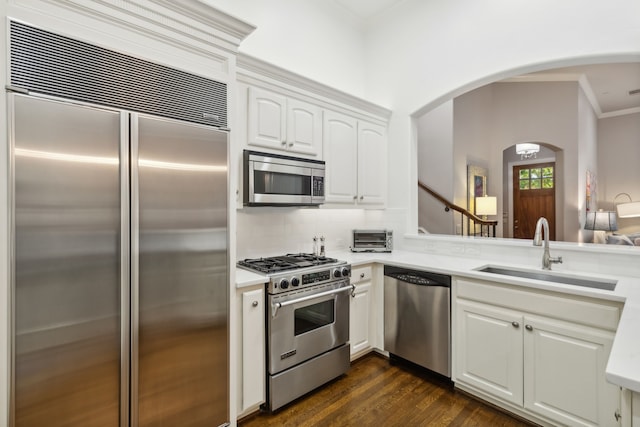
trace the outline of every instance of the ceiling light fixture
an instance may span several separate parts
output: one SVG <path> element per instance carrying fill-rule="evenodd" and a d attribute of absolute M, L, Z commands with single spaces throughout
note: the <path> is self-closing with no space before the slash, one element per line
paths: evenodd
<path fill-rule="evenodd" d="M 520 144 L 516 144 L 516 153 L 520 155 L 522 161 L 523 160 L 537 158 L 537 154 L 540 150 L 540 145 L 532 143 L 522 143 Z"/>

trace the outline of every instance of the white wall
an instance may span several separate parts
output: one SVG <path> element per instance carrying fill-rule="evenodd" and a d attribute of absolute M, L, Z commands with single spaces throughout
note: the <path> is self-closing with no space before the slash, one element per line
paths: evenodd
<path fill-rule="evenodd" d="M 540 0 L 536 2 L 492 0 L 425 1 L 421 0 L 408 0 L 385 15 L 367 34 L 367 92 L 371 100 L 394 108 L 401 106 L 412 112 L 460 88 L 459 94 L 494 80 L 496 76 L 513 75 L 524 69 L 545 69 L 560 63 L 581 63 L 595 57 L 630 54 L 638 59 L 640 30 L 637 19 L 640 14 L 640 3 L 635 0 L 616 0 L 612 3 L 593 0 Z"/>
<path fill-rule="evenodd" d="M 240 51 L 348 93 L 361 97 L 365 97 L 365 54 L 364 35 L 359 28 L 358 23 L 347 10 L 340 8 L 333 1 L 319 0 L 203 0 L 209 4 L 258 27 L 240 46 Z"/>

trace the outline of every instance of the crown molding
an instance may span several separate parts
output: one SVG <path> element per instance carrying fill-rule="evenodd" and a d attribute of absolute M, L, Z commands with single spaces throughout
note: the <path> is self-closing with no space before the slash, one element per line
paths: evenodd
<path fill-rule="evenodd" d="M 215 8 L 199 0 L 182 0 L 178 1 L 158 0 L 147 0 L 169 10 L 174 11 L 181 15 L 215 29 L 226 35 L 230 36 L 230 40 L 237 46 L 250 34 L 257 28 L 255 25 L 248 23 Z"/>
<path fill-rule="evenodd" d="M 640 107 L 632 107 L 634 108 L 630 108 L 611 112 L 604 113 L 599 116 L 599 118 L 608 118 L 621 116 L 635 114 L 640 114 Z"/>
<path fill-rule="evenodd" d="M 237 78 L 241 81 L 248 81 L 245 79 L 253 77 L 267 78 L 281 86 L 290 89 L 289 86 L 306 91 L 313 94 L 354 107 L 374 115 L 388 120 L 392 114 L 391 110 L 350 94 L 346 93 L 280 67 L 257 58 L 243 53 L 239 53 L 236 60 L 237 70 Z"/>
<path fill-rule="evenodd" d="M 17 17 L 23 16 L 23 11 L 29 14 L 35 13 L 43 17 L 49 15 L 61 20 L 70 20 L 75 23 L 87 25 L 94 19 L 132 31 L 175 46 L 180 46 L 185 50 L 203 53 L 223 50 L 237 55 L 239 45 L 256 27 L 210 6 L 199 0 L 182 0 L 178 1 L 160 0 L 9 0 L 10 8 Z M 81 17 L 88 17 L 86 21 Z"/>

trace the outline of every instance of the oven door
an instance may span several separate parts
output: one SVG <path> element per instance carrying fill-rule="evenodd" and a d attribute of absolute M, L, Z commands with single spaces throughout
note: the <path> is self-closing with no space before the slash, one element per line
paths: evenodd
<path fill-rule="evenodd" d="M 321 204 L 324 200 L 324 170 L 314 168 L 254 161 L 250 165 L 248 176 L 249 184 L 249 204 L 277 204 L 308 205 Z"/>
<path fill-rule="evenodd" d="M 270 310 L 267 323 L 268 343 L 268 357 L 269 373 L 273 375 L 348 342 L 349 338 L 349 298 L 352 287 L 349 283 L 349 278 L 334 282 L 305 289 L 301 291 L 268 296 L 268 306 Z"/>

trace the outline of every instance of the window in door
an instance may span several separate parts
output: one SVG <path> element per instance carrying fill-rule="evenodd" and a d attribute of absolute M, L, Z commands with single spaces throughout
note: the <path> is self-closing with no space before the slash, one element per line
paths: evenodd
<path fill-rule="evenodd" d="M 552 189 L 554 188 L 554 166 L 547 166 L 545 167 L 540 167 L 524 168 L 519 170 L 519 190 L 525 190 Z"/>

